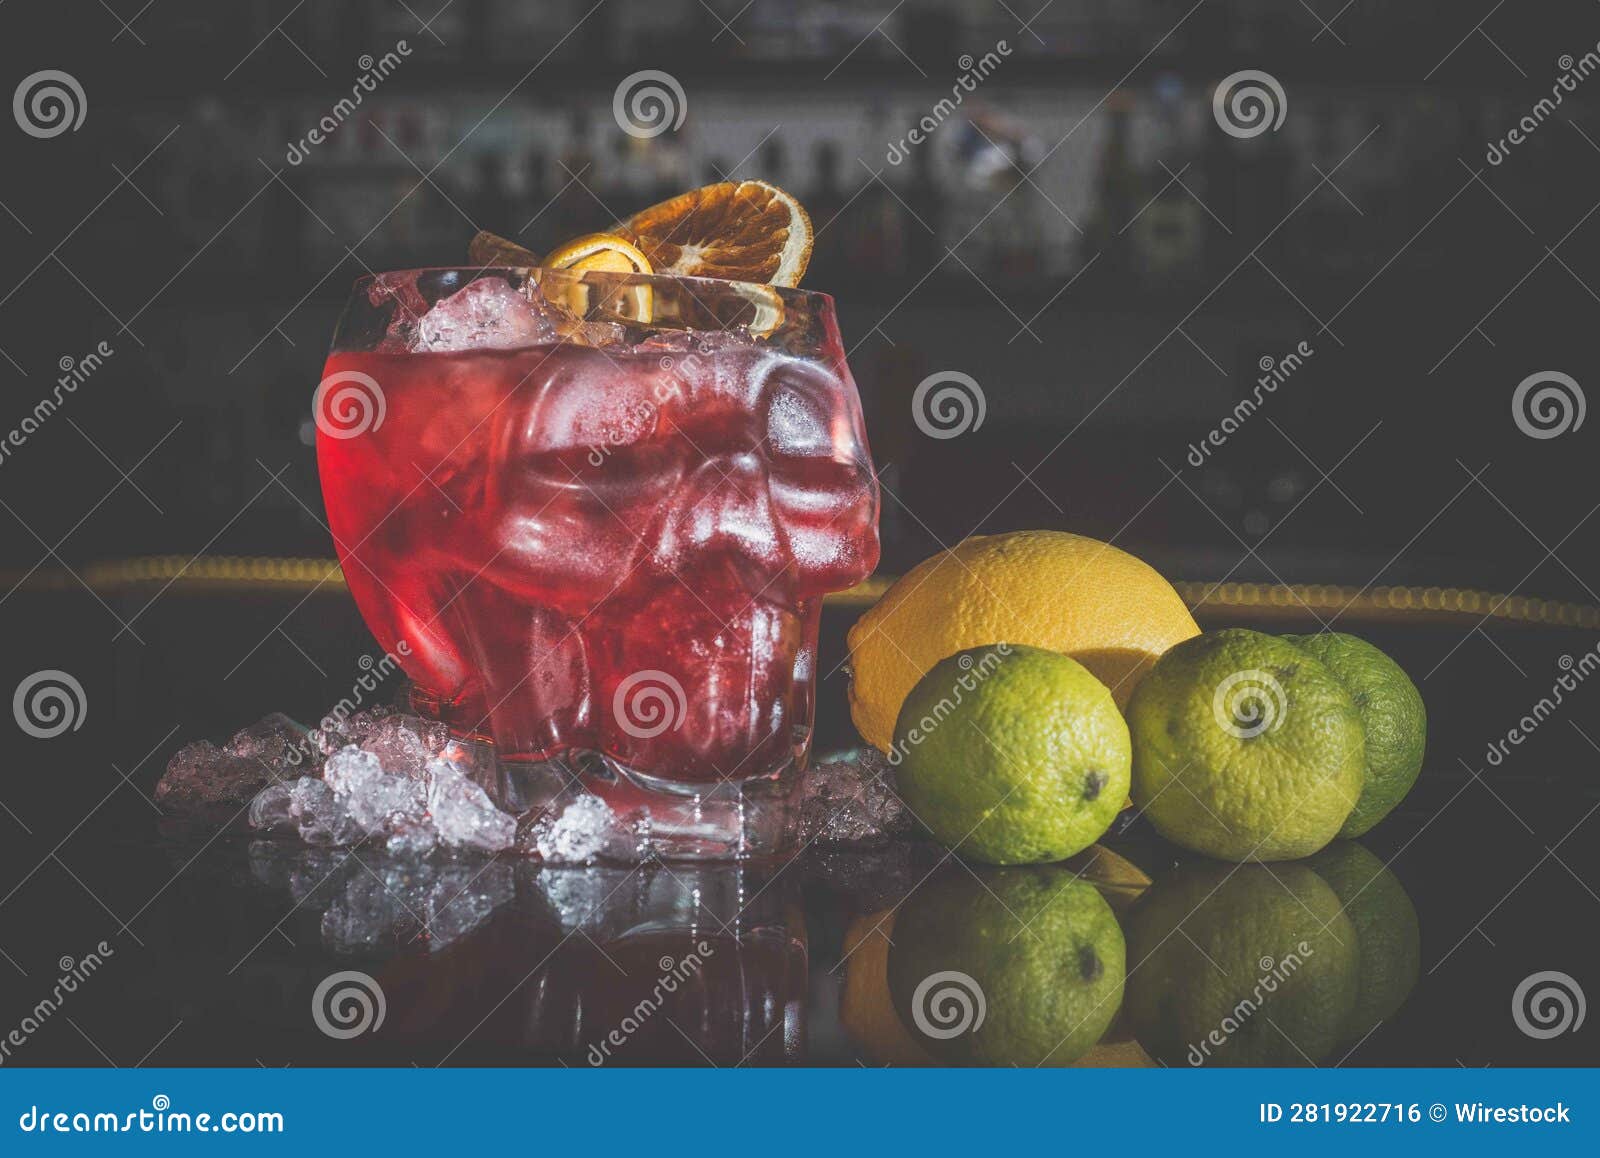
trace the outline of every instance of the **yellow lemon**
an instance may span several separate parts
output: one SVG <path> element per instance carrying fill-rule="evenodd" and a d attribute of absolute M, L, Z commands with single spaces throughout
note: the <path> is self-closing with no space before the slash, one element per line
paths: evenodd
<path fill-rule="evenodd" d="M 863 738 L 882 750 L 891 750 L 897 714 L 911 689 L 939 660 L 965 649 L 1000 643 L 1028 645 L 1069 654 L 1109 687 L 1119 708 L 1123 708 L 1143 675 L 1170 646 L 1200 633 L 1184 602 L 1168 581 L 1142 560 L 1110 544 L 1066 532 L 1039 530 L 970 538 L 920 564 L 894 583 L 849 631 L 852 717 Z"/>

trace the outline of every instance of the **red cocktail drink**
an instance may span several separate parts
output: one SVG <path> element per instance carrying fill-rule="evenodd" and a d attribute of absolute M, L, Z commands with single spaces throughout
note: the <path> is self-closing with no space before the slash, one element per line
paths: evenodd
<path fill-rule="evenodd" d="M 360 283 L 317 392 L 318 460 L 328 516 L 346 578 L 368 626 L 413 679 L 415 706 L 492 745 L 500 764 L 537 765 L 595 753 L 620 787 L 694 797 L 797 770 L 810 740 L 820 597 L 863 580 L 877 562 L 877 496 L 856 395 L 826 296 L 704 280 L 553 271 L 461 270 L 385 276 Z M 652 326 L 602 320 L 640 292 L 649 292 Z"/>

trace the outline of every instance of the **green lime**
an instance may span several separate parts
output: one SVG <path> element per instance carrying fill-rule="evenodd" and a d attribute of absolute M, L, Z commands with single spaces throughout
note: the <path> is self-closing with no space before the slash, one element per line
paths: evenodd
<path fill-rule="evenodd" d="M 1366 775 L 1360 798 L 1338 834 L 1349 839 L 1366 833 L 1404 798 L 1416 781 L 1423 762 L 1426 734 L 1426 712 L 1420 693 L 1403 669 L 1378 648 L 1356 636 L 1328 632 L 1315 635 L 1292 635 L 1283 637 L 1321 661 L 1348 691 L 1364 724 L 1366 743 Z"/>
<path fill-rule="evenodd" d="M 1332 890 L 1313 871 L 1299 864 L 1227 866 L 1191 864 L 1156 882 L 1127 917 L 1128 953 L 1135 965 L 1127 984 L 1126 1015 L 1138 1040 L 1151 1055 L 1171 1065 L 1301 1065 L 1327 1057 L 1342 1041 L 1356 1001 L 1359 965 L 1357 933 Z"/>
<path fill-rule="evenodd" d="M 936 1057 L 959 1064 L 1039 1066 L 1068 1064 L 1088 1051 L 1106 1033 L 1122 1002 L 1126 953 L 1123 934 L 1109 905 L 1095 888 L 1065 868 L 1037 867 L 947 872 L 913 892 L 896 917 L 888 963 L 889 986 L 896 1010 L 910 1035 Z"/>
<path fill-rule="evenodd" d="M 1355 927 L 1360 953 L 1359 982 L 1356 1002 L 1343 1040 L 1352 1046 L 1399 1009 L 1415 985 L 1420 971 L 1420 930 L 1416 910 L 1398 879 L 1378 858 L 1360 844 L 1339 840 L 1306 862 L 1332 889 Z"/>
<path fill-rule="evenodd" d="M 1127 798 L 1131 760 L 1127 727 L 1106 686 L 1065 654 L 1026 646 L 998 644 L 961 651 L 937 663 L 915 686 L 900 709 L 890 761 L 898 766 L 897 785 L 907 806 L 940 842 L 968 857 L 997 865 L 1056 861 L 1087 848 L 1106 831 Z"/>
<path fill-rule="evenodd" d="M 1184 641 L 1166 652 L 1133 694 L 1128 716 L 1133 748 L 1133 801 L 1165 837 L 1179 845 L 1229 861 L 1273 861 L 1304 857 L 1333 840 L 1361 793 L 1364 771 L 1364 731 L 1354 702 L 1332 673 L 1304 650 L 1275 637 L 1243 629 L 1225 629 Z"/>

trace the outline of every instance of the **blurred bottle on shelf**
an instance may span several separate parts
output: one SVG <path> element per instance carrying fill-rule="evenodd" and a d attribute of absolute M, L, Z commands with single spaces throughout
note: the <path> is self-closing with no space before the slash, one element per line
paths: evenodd
<path fill-rule="evenodd" d="M 498 152 L 488 151 L 479 155 L 474 162 L 475 177 L 471 194 L 463 201 L 472 223 L 491 230 L 506 230 L 516 228 L 511 223 L 517 212 L 508 187 L 506 171 L 503 159 Z"/>
<path fill-rule="evenodd" d="M 552 189 L 550 178 L 548 157 L 543 150 L 535 148 L 526 152 L 520 167 L 520 176 L 516 196 L 522 206 L 516 220 L 507 223 L 507 228 L 517 230 L 519 234 L 531 224 L 536 228 L 548 207 Z M 519 236 L 515 240 L 527 242 Z"/>
<path fill-rule="evenodd" d="M 759 153 L 757 177 L 784 188 L 789 186 L 787 167 L 787 152 L 783 142 L 776 133 L 771 133 L 759 147 Z"/>
<path fill-rule="evenodd" d="M 917 151 L 912 158 L 910 178 L 902 194 L 912 222 L 908 238 L 906 255 L 908 267 L 905 272 L 914 282 L 936 266 L 942 256 L 944 240 L 945 197 L 938 180 L 935 151 L 930 146 Z"/>
<path fill-rule="evenodd" d="M 1090 248 L 1101 255 L 1102 274 L 1124 282 L 1130 278 L 1134 267 L 1132 244 L 1128 231 L 1141 205 L 1141 183 L 1132 161 L 1131 125 L 1133 98 L 1126 90 L 1119 89 L 1108 97 L 1104 107 L 1105 125 L 1094 187 L 1094 199 L 1089 228 Z"/>
<path fill-rule="evenodd" d="M 574 108 L 569 112 L 566 138 L 553 180 L 557 190 L 549 210 L 541 220 L 540 237 L 544 238 L 546 247 L 566 239 L 603 229 L 611 223 L 605 210 L 597 205 L 590 191 L 597 179 L 590 120 L 584 108 Z"/>
<path fill-rule="evenodd" d="M 1144 284 L 1160 284 L 1176 280 L 1188 280 L 1198 275 L 1203 264 L 1208 220 L 1204 209 L 1187 190 L 1189 160 L 1182 120 L 1185 97 L 1182 81 L 1173 74 L 1160 75 L 1153 86 L 1154 130 L 1157 154 L 1154 165 L 1144 174 L 1143 186 L 1158 191 L 1143 207 L 1129 232 L 1132 242 L 1135 268 Z"/>
<path fill-rule="evenodd" d="M 848 201 L 848 195 L 843 186 L 840 171 L 840 150 L 836 141 L 824 139 L 814 146 L 810 167 L 811 185 L 799 194 L 813 219 L 814 249 L 811 266 L 813 280 L 825 290 L 836 283 L 836 276 L 843 267 L 844 253 L 844 234 L 838 223 Z"/>

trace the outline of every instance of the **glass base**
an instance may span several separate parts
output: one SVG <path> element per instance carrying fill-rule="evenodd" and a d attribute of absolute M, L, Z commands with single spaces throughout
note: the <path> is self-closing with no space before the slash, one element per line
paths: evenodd
<path fill-rule="evenodd" d="M 573 750 L 558 758 L 540 761 L 498 759 L 490 745 L 467 742 L 473 749 L 474 776 L 500 808 L 525 819 L 555 814 L 586 794 L 600 798 L 625 827 L 643 834 L 641 859 L 708 861 L 741 861 L 783 856 L 798 848 L 803 774 L 808 744 L 801 742 L 779 765 L 754 778 L 706 783 L 667 781 L 626 767 L 603 753 Z"/>

